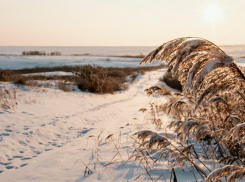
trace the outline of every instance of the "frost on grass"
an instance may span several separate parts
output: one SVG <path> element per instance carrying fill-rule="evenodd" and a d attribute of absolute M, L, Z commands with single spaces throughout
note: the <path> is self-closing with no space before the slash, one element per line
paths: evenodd
<path fill-rule="evenodd" d="M 189 37 L 184 37 L 167 42 L 160 46 L 143 58 L 140 64 L 150 63 L 154 60 L 167 63 L 169 68 L 172 68 L 172 75 L 177 76 L 183 88 L 184 96 L 178 97 L 174 95 L 170 95 L 167 102 L 161 106 L 162 110 L 157 111 L 157 116 L 166 111 L 173 120 L 168 126 L 177 137 L 169 137 L 165 139 L 171 142 L 171 145 L 166 145 L 165 151 L 158 150 L 160 156 L 164 156 L 172 166 L 176 167 L 178 166 L 185 167 L 193 172 L 193 174 L 197 180 L 201 178 L 207 181 L 212 181 L 216 180 L 227 175 L 226 181 L 235 181 L 243 178 L 245 173 L 244 167 L 245 155 L 245 136 L 244 138 L 245 130 L 245 78 L 243 73 L 235 63 L 233 58 L 229 56 L 217 46 L 211 42 L 205 39 Z M 153 87 L 146 90 L 148 95 L 161 91 L 158 87 Z M 149 144 L 154 134 L 150 133 L 150 140 L 144 142 L 144 144 Z M 208 161 L 212 161 L 212 165 L 208 165 Z M 196 174 L 200 175 L 198 178 Z"/>
<path fill-rule="evenodd" d="M 204 39 L 196 38 L 190 38 L 186 37 L 184 38 L 176 39 L 166 43 L 159 47 L 155 50 L 148 54 L 140 63 L 140 64 L 150 63 L 154 60 L 159 60 L 162 62 L 167 62 L 169 66 L 173 66 L 172 73 L 173 71 L 173 75 L 177 75 L 182 85 L 186 94 L 193 94 L 195 100 L 200 100 L 197 103 L 197 108 L 203 99 L 201 98 L 209 95 L 218 94 L 222 89 L 215 89 L 215 87 L 221 87 L 225 90 L 230 91 L 234 89 L 234 84 L 230 84 L 226 87 L 222 87 L 221 85 L 230 82 L 234 83 L 234 81 L 239 82 L 244 82 L 245 77 L 238 68 L 234 62 L 233 58 L 227 55 L 217 46 L 211 42 Z M 227 69 L 224 71 L 223 69 Z"/>
<path fill-rule="evenodd" d="M 206 182 L 210 182 L 216 180 L 217 180 L 221 177 L 225 176 L 231 173 L 231 174 L 227 180 L 229 182 L 236 181 L 237 179 L 241 179 L 245 174 L 245 168 L 240 166 L 232 165 L 228 165 L 226 166 L 225 166 L 221 168 L 215 170 L 211 172 L 205 181 Z"/>

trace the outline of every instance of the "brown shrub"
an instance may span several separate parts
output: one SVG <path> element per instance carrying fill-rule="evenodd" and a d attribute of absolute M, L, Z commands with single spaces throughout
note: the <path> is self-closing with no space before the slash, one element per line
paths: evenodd
<path fill-rule="evenodd" d="M 59 90 L 63 90 L 65 92 L 72 92 L 70 91 L 74 90 L 74 85 L 72 83 L 64 81 L 59 81 L 57 85 L 57 86 Z"/>
<path fill-rule="evenodd" d="M 176 89 L 177 90 L 182 91 L 182 86 L 180 82 L 177 77 L 172 77 L 171 69 L 168 69 L 167 73 L 161 78 L 160 77 L 160 81 L 162 81 L 166 83 L 166 84 L 172 88 Z"/>
<path fill-rule="evenodd" d="M 0 68 L 0 81 L 10 81 L 15 77 L 15 73 L 11 70 L 1 70 Z"/>
<path fill-rule="evenodd" d="M 94 93 L 113 93 L 113 92 L 118 90 L 122 90 L 123 87 L 121 85 L 123 82 L 118 79 L 111 77 L 109 77 L 107 72 L 104 68 L 99 66 L 94 66 L 88 65 L 86 66 L 79 69 L 81 70 L 75 71 L 75 74 L 78 76 L 77 81 L 78 88 L 83 91 L 88 91 Z"/>
<path fill-rule="evenodd" d="M 163 66 L 152 66 L 131 68 L 131 67 L 120 68 L 116 67 L 108 67 L 104 68 L 97 66 L 85 65 L 87 66 L 70 66 L 48 67 L 43 67 L 27 68 L 19 70 L 13 70 L 16 76 L 13 79 L 8 80 L 13 82 L 25 85 L 34 86 L 40 86 L 39 84 L 35 84 L 34 80 L 56 80 L 65 81 L 66 83 L 71 82 L 75 82 L 78 86 L 79 89 L 83 91 L 87 91 L 95 93 L 112 93 L 115 91 L 119 91 L 127 89 L 126 80 L 126 76 L 133 75 L 132 78 L 136 78 L 139 72 L 143 75 L 146 71 L 152 71 L 158 69 L 163 68 Z M 25 74 L 47 72 L 51 72 L 53 71 L 58 71 L 73 72 L 77 74 L 76 76 L 54 76 L 36 75 L 22 76 L 19 74 Z M 66 90 L 66 86 L 61 83 L 56 87 L 62 90 Z"/>
<path fill-rule="evenodd" d="M 107 73 L 108 77 L 112 77 L 121 79 L 125 81 L 125 77 L 127 76 L 127 73 L 122 70 L 110 70 L 112 71 L 108 71 L 108 75 Z"/>
<path fill-rule="evenodd" d="M 15 80 L 14 83 L 24 85 L 26 85 L 26 81 L 29 79 L 25 76 L 20 75 L 20 76 L 17 77 L 13 80 Z"/>

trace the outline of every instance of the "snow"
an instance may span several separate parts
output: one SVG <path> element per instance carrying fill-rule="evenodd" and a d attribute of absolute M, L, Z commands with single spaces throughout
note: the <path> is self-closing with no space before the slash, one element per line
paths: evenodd
<path fill-rule="evenodd" d="M 18 88 L 17 92 L 17 96 L 18 105 L 16 110 L 0 110 L 0 161 L 1 181 L 26 181 L 77 181 L 133 181 L 139 174 L 141 175 L 139 181 L 148 181 L 149 179 L 143 167 L 131 161 L 124 163 L 128 159 L 127 146 L 132 146 L 132 141 L 128 140 L 132 135 L 140 130 L 149 129 L 157 132 L 155 127 L 145 123 L 144 114 L 138 111 L 140 108 L 145 107 L 151 102 L 158 101 L 165 102 L 166 98 L 152 97 L 148 97 L 144 91 L 147 88 L 159 84 L 159 78 L 167 71 L 163 69 L 150 72 L 140 76 L 130 87 L 127 91 L 119 92 L 113 95 L 108 94 L 104 95 L 99 95 L 81 92 L 74 92 L 66 93 L 62 91 L 51 88 Z M 107 164 L 117 152 L 114 146 L 110 141 L 116 139 L 121 130 L 121 146 L 120 151 L 122 159 L 118 156 L 111 166 L 103 167 L 98 165 L 92 174 L 84 176 L 85 167 L 83 163 L 89 163 L 91 156 L 85 149 L 95 152 L 98 147 L 93 137 L 99 135 L 102 130 L 101 137 L 105 138 L 110 134 L 115 134 L 108 141 L 102 140 L 99 154 Z M 177 174 L 180 179 L 187 179 L 191 181 L 194 179 L 189 172 L 183 173 L 180 169 L 176 169 Z M 162 172 L 155 172 L 151 175 L 157 179 L 163 171 L 166 178 L 170 178 L 170 172 L 166 166 L 162 168 Z M 6 88 L 14 86 L 10 84 L 2 83 L 0 86 Z M 166 122 L 169 120 L 165 114 L 161 119 Z"/>
<path fill-rule="evenodd" d="M 97 57 L 89 56 L 31 56 L 11 55 L 3 55 L 5 56 L 0 56 L 0 68 L 3 69 L 21 69 L 25 68 L 44 67 L 66 66 L 74 66 L 78 65 L 79 66 L 91 64 L 91 65 L 95 64 L 99 66 L 106 67 L 135 67 L 139 63 L 141 59 L 139 58 L 130 58 L 108 57 L 101 57 L 95 56 Z M 151 66 L 158 65 L 160 64 L 156 62 L 151 65 Z"/>
<path fill-rule="evenodd" d="M 12 182 L 15 181 L 22 182 L 72 181 L 76 182 L 85 181 L 134 181 L 139 175 L 138 181 L 150 181 L 149 177 L 143 167 L 133 160 L 126 162 L 132 150 L 133 142 L 129 138 L 139 131 L 147 130 L 159 133 L 164 131 L 161 129 L 156 129 L 155 126 L 147 122 L 145 118 L 149 117 L 148 113 L 137 112 L 142 108 L 147 108 L 148 104 L 153 102 L 158 103 L 167 102 L 166 97 L 148 97 L 144 90 L 152 86 L 159 85 L 159 78 L 167 71 L 164 69 L 145 73 L 145 75 L 139 75 L 133 83 L 129 84 L 129 89 L 124 91 L 113 94 L 99 95 L 77 91 L 68 93 L 59 90 L 54 87 L 48 88 L 39 88 L 17 87 L 7 83 L 0 83 L 0 88 L 8 88 L 13 87 L 17 89 L 17 99 L 18 105 L 15 110 L 6 110 L 0 109 L 0 181 Z M 109 62 L 106 58 L 90 57 L 74 57 L 70 56 L 48 57 L 34 56 L 36 57 L 10 56 L 0 56 L 0 67 L 4 69 L 18 69 L 27 67 L 71 65 L 96 64 L 104 66 L 115 66 L 119 67 L 130 66 L 134 67 L 139 60 L 135 58 L 130 59 L 120 58 L 113 58 Z M 101 156 L 100 160 L 107 164 L 113 163 L 105 168 L 97 163 L 94 171 L 94 166 L 90 164 L 93 173 L 84 175 L 85 167 L 83 163 L 88 164 L 91 159 L 91 151 Z M 157 171 L 151 171 L 152 178 L 156 179 L 162 174 L 169 180 L 171 172 L 167 167 L 167 162 L 160 162 Z M 175 169 L 178 181 L 195 181 L 192 173 L 187 170 L 184 172 L 179 168 Z M 117 150 L 112 142 L 120 140 L 119 149 L 121 157 L 118 154 L 113 161 L 112 159 L 117 154 Z M 54 72 L 40 74 L 48 75 L 63 75 L 72 73 Z M 161 117 L 164 126 L 168 123 L 169 119 L 167 115 L 162 115 Z M 240 65 L 245 65 L 245 59 L 240 58 L 235 61 Z M 98 147 L 96 138 L 101 133 L 102 142 Z M 215 61 L 204 69 L 211 70 Z M 212 162 L 205 161 L 205 164 L 212 166 Z M 173 134 L 173 130 L 167 130 L 168 134 Z M 48 81 L 49 84 L 54 85 L 54 81 Z M 126 80 L 132 80 L 129 75 Z M 165 180 L 162 177 L 159 181 Z M 104 139 L 111 135 L 109 139 Z M 189 124 L 193 124 L 191 120 Z"/>
<path fill-rule="evenodd" d="M 143 75 L 139 73 L 137 73 L 137 75 L 135 79 L 132 81 L 137 81 L 141 79 Z M 127 82 L 131 82 L 132 80 L 132 75 L 129 75 L 125 78 Z"/>
<path fill-rule="evenodd" d="M 245 67 L 245 58 L 239 58 L 235 60 L 235 61 L 238 66 L 242 66 Z"/>
<path fill-rule="evenodd" d="M 24 74 L 26 76 L 43 75 L 41 76 L 70 76 L 74 74 L 71 72 L 57 71 L 54 72 L 42 72 L 38 73 Z"/>

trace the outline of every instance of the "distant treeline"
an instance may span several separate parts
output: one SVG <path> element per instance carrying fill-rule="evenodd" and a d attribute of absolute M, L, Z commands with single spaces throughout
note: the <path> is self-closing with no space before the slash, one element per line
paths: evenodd
<path fill-rule="evenodd" d="M 22 55 L 32 55 L 47 56 L 60 56 L 61 54 L 61 53 L 57 51 L 48 53 L 40 51 L 24 51 L 23 50 Z"/>

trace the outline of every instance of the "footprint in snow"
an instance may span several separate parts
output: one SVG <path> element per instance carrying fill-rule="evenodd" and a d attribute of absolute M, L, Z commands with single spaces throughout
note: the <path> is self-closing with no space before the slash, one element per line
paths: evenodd
<path fill-rule="evenodd" d="M 10 134 L 8 133 L 1 133 L 0 136 L 10 136 Z"/>
<path fill-rule="evenodd" d="M 32 116 L 33 114 L 28 113 L 23 111 L 23 112 L 20 113 L 25 114 Z"/>
<path fill-rule="evenodd" d="M 34 153 L 38 155 L 42 154 L 42 151 L 33 151 Z"/>
<path fill-rule="evenodd" d="M 7 166 L 4 168 L 8 169 L 12 169 L 16 166 Z"/>
<path fill-rule="evenodd" d="M 13 156 L 13 158 L 23 158 L 23 156 Z"/>
<path fill-rule="evenodd" d="M 23 167 L 29 164 L 27 163 L 23 163 L 25 164 L 21 164 L 20 167 Z"/>
<path fill-rule="evenodd" d="M 22 145 L 26 146 L 27 144 L 24 142 L 20 140 L 17 141 Z M 21 151 L 20 150 L 20 152 L 21 152 Z"/>
<path fill-rule="evenodd" d="M 13 163 L 8 162 L 6 163 L 0 162 L 0 165 L 2 165 L 6 166 L 11 164 Z"/>
<path fill-rule="evenodd" d="M 9 129 L 5 129 L 6 132 L 13 132 L 13 130 Z"/>
<path fill-rule="evenodd" d="M 84 130 L 76 132 L 78 133 L 77 137 L 79 137 L 87 133 L 93 129 L 94 128 L 86 129 L 88 128 L 84 128 Z"/>
<path fill-rule="evenodd" d="M 25 157 L 20 160 L 29 160 L 33 158 L 30 157 Z"/>

